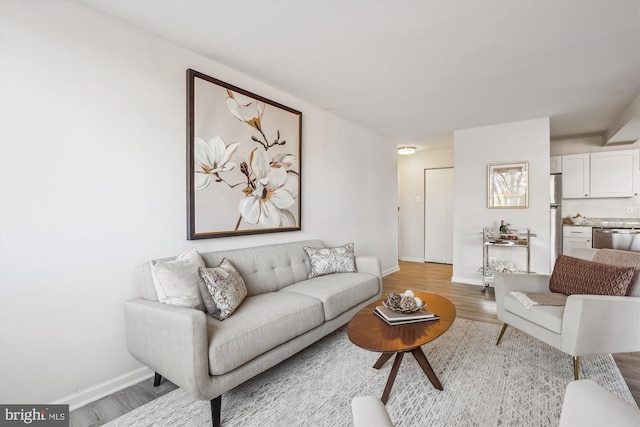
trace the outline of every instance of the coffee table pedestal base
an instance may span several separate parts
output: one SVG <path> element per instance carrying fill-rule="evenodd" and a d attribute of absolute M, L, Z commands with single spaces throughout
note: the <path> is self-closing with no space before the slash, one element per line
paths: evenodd
<path fill-rule="evenodd" d="M 397 375 L 402 360 L 405 353 L 411 353 L 414 357 L 434 387 L 439 390 L 443 390 L 443 387 L 440 382 L 428 361 L 424 353 L 420 347 L 418 347 L 413 349 L 401 352 L 394 353 L 392 352 L 382 354 L 372 368 L 379 369 L 395 354 L 395 359 L 384 390 L 381 400 L 384 404 L 386 404 Z"/>

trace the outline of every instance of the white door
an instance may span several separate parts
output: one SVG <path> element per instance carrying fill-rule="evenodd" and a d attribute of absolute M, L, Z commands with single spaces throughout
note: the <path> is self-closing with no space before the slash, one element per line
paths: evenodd
<path fill-rule="evenodd" d="M 453 168 L 443 168 L 439 169 L 425 169 L 425 262 L 452 264 L 453 260 L 453 187 L 454 177 Z"/>

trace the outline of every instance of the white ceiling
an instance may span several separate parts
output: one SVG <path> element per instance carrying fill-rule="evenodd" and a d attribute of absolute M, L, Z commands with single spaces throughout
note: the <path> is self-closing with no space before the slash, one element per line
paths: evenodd
<path fill-rule="evenodd" d="M 364 0 L 320 1 L 94 0 L 83 0 L 86 4 L 246 74 L 402 144 L 433 148 L 451 145 L 453 130 L 550 116 L 552 137 L 605 133 L 640 92 L 640 0 L 489 1 L 485 0 L 433 1 L 368 1 Z"/>

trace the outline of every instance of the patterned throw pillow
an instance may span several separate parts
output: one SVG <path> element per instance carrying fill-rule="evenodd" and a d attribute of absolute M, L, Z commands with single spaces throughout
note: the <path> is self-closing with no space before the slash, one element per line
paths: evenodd
<path fill-rule="evenodd" d="M 564 255 L 559 255 L 552 273 L 549 287 L 552 292 L 562 293 L 566 295 L 582 294 L 625 296 L 635 271 L 634 267 L 622 267 L 580 259 Z"/>
<path fill-rule="evenodd" d="M 218 267 L 210 268 L 199 268 L 198 273 L 202 279 L 201 286 L 204 288 L 202 293 L 205 305 L 210 315 L 219 320 L 224 320 L 230 316 L 238 307 L 247 295 L 247 290 L 244 282 L 242 278 L 230 261 L 225 258 Z"/>
<path fill-rule="evenodd" d="M 304 250 L 310 258 L 311 270 L 308 277 L 309 279 L 320 276 L 330 274 L 344 272 L 356 272 L 354 248 L 354 244 L 350 243 L 341 247 L 329 248 L 318 248 L 304 247 Z"/>
<path fill-rule="evenodd" d="M 200 310 L 204 309 L 198 284 L 200 280 L 197 268 L 206 266 L 195 248 L 192 248 L 174 259 L 163 261 L 151 261 L 151 272 L 154 285 L 160 302 L 184 307 L 195 308 Z"/>

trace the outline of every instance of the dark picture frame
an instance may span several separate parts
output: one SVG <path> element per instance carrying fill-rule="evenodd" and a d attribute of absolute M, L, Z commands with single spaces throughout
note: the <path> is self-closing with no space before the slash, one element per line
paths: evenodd
<path fill-rule="evenodd" d="M 301 230 L 301 182 L 302 112 L 293 109 L 194 70 L 187 69 L 187 236 L 189 240 Z"/>

